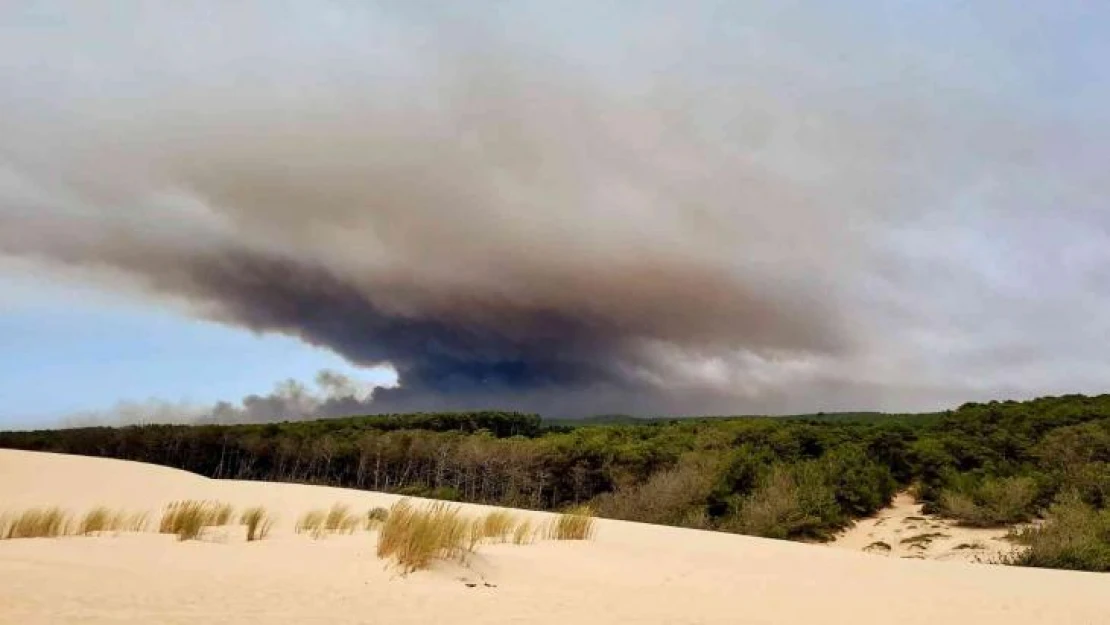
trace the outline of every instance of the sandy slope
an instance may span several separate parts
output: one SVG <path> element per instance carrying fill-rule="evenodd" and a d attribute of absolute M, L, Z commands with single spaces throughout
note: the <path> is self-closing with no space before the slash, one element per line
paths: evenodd
<path fill-rule="evenodd" d="M 173 537 L 132 533 L 114 537 L 0 541 L 0 623 L 384 623 L 729 623 L 914 624 L 961 623 L 1021 625 L 1026 623 L 1103 625 L 1110 622 L 1110 577 L 1091 574 L 882 558 L 852 551 L 729 535 L 618 522 L 601 522 L 597 539 L 586 543 L 541 543 L 530 546 L 495 545 L 484 547 L 469 570 L 450 564 L 403 579 L 394 578 L 373 555 L 374 536 L 364 533 L 317 541 L 291 533 L 292 522 L 303 511 L 342 500 L 361 509 L 388 504 L 395 498 L 382 494 L 298 485 L 213 481 L 170 469 L 128 462 L 0 450 L 0 510 L 59 503 L 78 511 L 95 503 L 155 510 L 167 501 L 187 497 L 216 498 L 242 506 L 264 504 L 279 512 L 285 521 L 268 541 L 247 544 L 236 529 L 202 542 L 177 543 Z"/>
<path fill-rule="evenodd" d="M 1014 551 L 1016 546 L 1004 539 L 1007 529 L 979 529 L 956 526 L 952 521 L 924 514 L 921 506 L 910 495 L 903 493 L 896 498 L 892 505 L 873 517 L 861 520 L 842 534 L 831 545 L 894 558 L 973 562 L 998 562 L 1001 557 Z"/>

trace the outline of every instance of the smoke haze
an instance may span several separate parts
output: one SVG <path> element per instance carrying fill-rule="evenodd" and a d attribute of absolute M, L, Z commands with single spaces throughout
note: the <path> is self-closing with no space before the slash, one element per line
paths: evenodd
<path fill-rule="evenodd" d="M 801 21 L 797 32 L 759 33 L 762 53 L 737 43 L 732 31 L 709 29 L 715 15 L 706 2 L 660 35 L 652 15 L 590 23 L 613 36 L 569 41 L 548 34 L 535 10 L 506 11 L 503 21 L 383 5 L 369 13 L 343 4 L 309 17 L 246 4 L 214 21 L 186 8 L 125 16 L 124 27 L 75 5 L 52 35 L 10 42 L 39 63 L 35 77 L 9 64 L 0 77 L 0 251 L 193 315 L 258 332 L 287 335 L 332 350 L 358 366 L 393 366 L 400 385 L 366 394 L 324 374 L 318 396 L 294 384 L 267 396 L 200 410 L 196 417 L 256 421 L 300 414 L 501 407 L 567 415 L 596 412 L 691 413 L 863 408 L 915 409 L 994 394 L 1082 389 L 1097 382 L 1110 364 L 1088 344 L 1109 322 L 1076 316 L 1074 302 L 1107 309 L 1105 179 L 1098 174 L 1110 143 L 1089 112 L 1014 102 L 1040 76 L 1031 70 L 1008 84 L 984 82 L 997 67 L 1020 67 L 1023 58 L 999 60 L 972 46 L 962 67 L 905 49 L 883 56 L 881 41 L 857 42 L 845 20 Z"/>

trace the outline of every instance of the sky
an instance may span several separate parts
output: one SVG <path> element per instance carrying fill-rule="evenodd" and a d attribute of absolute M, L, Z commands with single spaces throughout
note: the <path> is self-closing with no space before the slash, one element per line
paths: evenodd
<path fill-rule="evenodd" d="M 251 421 L 404 410 L 507 408 L 565 417 L 601 413 L 728 414 L 858 410 L 935 410 L 969 401 L 1106 390 L 1110 358 L 1103 345 L 1110 332 L 1110 65 L 1110 8 L 1096 2 L 852 2 L 513 2 L 119 3 L 8 2 L 0 13 L 0 353 L 0 427 L 144 421 Z"/>

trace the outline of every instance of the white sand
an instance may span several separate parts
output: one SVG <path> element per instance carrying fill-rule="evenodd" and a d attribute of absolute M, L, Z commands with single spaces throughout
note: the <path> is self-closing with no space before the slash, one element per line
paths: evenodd
<path fill-rule="evenodd" d="M 1110 577 L 1104 575 L 878 557 L 849 550 L 604 520 L 595 541 L 484 546 L 468 570 L 452 563 L 397 579 L 374 556 L 374 535 L 366 533 L 315 540 L 291 532 L 297 515 L 341 501 L 363 510 L 395 500 L 389 495 L 300 485 L 216 481 L 162 467 L 119 461 L 0 450 L 0 510 L 60 504 L 77 512 L 98 504 L 156 511 L 166 502 L 183 498 L 221 499 L 240 506 L 267 505 L 284 519 L 268 541 L 244 543 L 239 528 L 226 529 L 205 541 L 178 543 L 174 537 L 151 534 L 0 541 L 0 624 L 91 623 L 462 623 L 591 623 L 900 624 L 1046 624 L 1103 625 L 1110 622 Z"/>

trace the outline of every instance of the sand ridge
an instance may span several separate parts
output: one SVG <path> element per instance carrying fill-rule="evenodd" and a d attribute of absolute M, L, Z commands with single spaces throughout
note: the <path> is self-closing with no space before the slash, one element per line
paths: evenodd
<path fill-rule="evenodd" d="M 1110 577 L 1094 574 L 876 557 L 860 552 L 726 534 L 603 520 L 593 541 L 483 546 L 467 568 L 451 562 L 401 579 L 374 556 L 374 534 L 364 532 L 315 540 L 291 531 L 297 515 L 341 501 L 358 511 L 393 503 L 395 495 L 305 485 L 211 480 L 173 469 L 123 461 L 0 450 L 0 511 L 57 504 L 78 512 L 98 504 L 157 512 L 166 502 L 186 498 L 217 499 L 242 507 L 265 505 L 280 517 L 270 539 L 244 543 L 240 528 L 226 528 L 202 541 L 178 542 L 174 537 L 152 534 L 0 541 L 0 623 L 40 624 L 69 623 L 274 623 L 710 623 L 935 624 L 939 622 L 1018 625 L 1059 623 L 1101 625 L 1110 622 Z M 488 507 L 463 506 L 474 513 Z"/>

